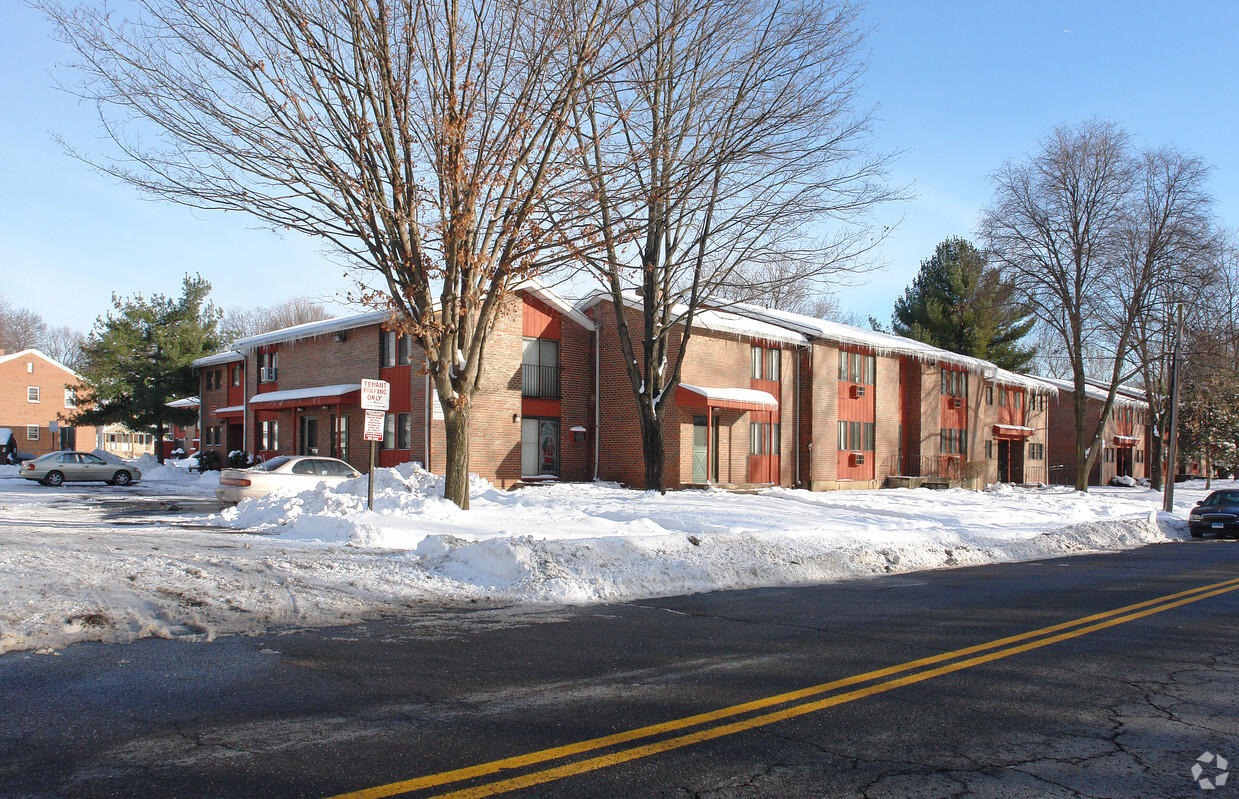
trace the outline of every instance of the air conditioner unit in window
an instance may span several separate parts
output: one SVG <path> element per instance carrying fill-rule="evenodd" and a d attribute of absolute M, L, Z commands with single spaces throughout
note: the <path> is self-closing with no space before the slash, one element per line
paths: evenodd
<path fill-rule="evenodd" d="M 964 403 L 963 398 L 959 397 L 952 397 L 950 403 L 950 407 L 955 409 L 962 408 Z"/>
<path fill-rule="evenodd" d="M 863 385 L 853 385 L 851 391 L 851 396 L 854 398 L 863 398 L 866 394 L 866 387 Z"/>
<path fill-rule="evenodd" d="M 262 383 L 276 382 L 277 378 L 277 369 L 274 367 L 266 367 L 261 370 Z"/>
<path fill-rule="evenodd" d="M 853 452 L 850 459 L 853 466 L 864 465 L 865 461 L 865 454 L 861 452 Z"/>

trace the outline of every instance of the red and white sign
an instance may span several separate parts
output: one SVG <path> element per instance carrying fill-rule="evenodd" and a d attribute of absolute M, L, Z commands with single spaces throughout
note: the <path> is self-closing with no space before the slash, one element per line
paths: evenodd
<path fill-rule="evenodd" d="M 379 380 L 364 379 L 361 381 L 360 408 L 369 411 L 385 411 L 389 409 L 390 393 L 390 385 L 387 381 Z"/>
<path fill-rule="evenodd" d="M 385 413 L 380 410 L 366 410 L 365 414 L 364 429 L 364 441 L 383 441 Z"/>

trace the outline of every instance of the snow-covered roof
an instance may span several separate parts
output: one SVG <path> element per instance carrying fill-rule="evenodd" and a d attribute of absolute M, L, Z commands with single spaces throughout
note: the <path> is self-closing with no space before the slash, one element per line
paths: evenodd
<path fill-rule="evenodd" d="M 13 435 L 11 429 L 7 428 L 0 428 L 0 445 L 6 445 L 13 439 Z"/>
<path fill-rule="evenodd" d="M 339 396 L 361 390 L 361 383 L 341 384 L 268 392 L 257 394 L 250 398 L 250 405 L 268 404 L 292 400 L 307 399 L 317 397 L 330 397 Z"/>
<path fill-rule="evenodd" d="M 731 334 L 746 338 L 782 343 L 800 347 L 807 346 L 808 338 L 800 332 L 788 327 L 753 318 L 726 310 L 699 308 L 693 316 L 693 329 Z M 576 306 L 578 310 L 584 311 L 601 302 L 610 300 L 610 292 L 598 291 L 585 298 Z M 625 292 L 624 298 L 628 307 L 640 307 L 641 300 L 635 291 Z M 671 312 L 678 318 L 687 314 L 688 307 L 678 303 Z"/>
<path fill-rule="evenodd" d="M 245 410 L 245 405 L 239 405 L 235 406 L 230 406 L 218 408 L 213 410 L 213 415 L 219 416 L 229 414 L 243 413 Z M 274 394 L 279 392 L 270 392 Z M 260 395 L 264 397 L 269 395 Z"/>
<path fill-rule="evenodd" d="M 514 287 L 514 291 L 524 291 L 553 308 L 586 329 L 593 331 L 598 329 L 597 323 L 582 313 L 568 301 L 559 295 L 537 278 L 530 277 L 522 281 Z"/>
<path fill-rule="evenodd" d="M 1140 389 L 1130 386 L 1120 386 L 1116 393 L 1115 404 L 1126 407 L 1147 407 L 1147 402 L 1139 395 Z M 1108 395 L 1108 390 L 1092 383 L 1086 383 L 1085 390 L 1085 397 L 1104 403 Z M 1038 378 L 1041 380 L 1055 386 L 1061 391 L 1075 392 L 1074 381 L 1053 378 Z"/>
<path fill-rule="evenodd" d="M 306 323 L 260 334 L 235 341 L 230 345 L 234 350 L 249 352 L 261 347 L 279 343 L 292 342 L 318 337 L 369 325 L 382 323 L 391 316 L 387 311 L 370 311 L 329 319 Z"/>
<path fill-rule="evenodd" d="M 26 357 L 38 357 L 58 367 L 71 374 L 79 380 L 84 380 L 81 375 L 72 369 L 37 349 L 32 348 L 28 348 L 12 354 L 0 356 L 0 364 Z"/>
<path fill-rule="evenodd" d="M 197 407 L 201 404 L 199 398 L 195 397 L 189 397 L 167 402 L 166 405 L 173 408 L 186 408 Z"/>
<path fill-rule="evenodd" d="M 996 430 L 1008 433 L 1026 434 L 1030 434 L 1034 432 L 1033 428 L 1025 426 L 996 423 L 993 425 Z"/>
<path fill-rule="evenodd" d="M 726 404 L 756 406 L 772 409 L 777 409 L 779 405 L 778 401 L 770 392 L 743 388 L 732 388 L 704 387 L 681 383 L 678 388 L 700 396 L 708 402 Z"/>
<path fill-rule="evenodd" d="M 942 362 L 962 367 L 971 372 L 981 375 L 988 381 L 1026 389 L 1034 393 L 1055 394 L 1056 388 L 1040 378 L 1015 373 L 984 360 L 956 353 L 912 339 L 887 333 L 859 328 L 841 323 L 786 311 L 765 308 L 747 303 L 729 303 L 726 307 L 735 313 L 786 327 L 813 338 L 865 347 L 881 355 L 903 355 L 922 361 Z"/>
<path fill-rule="evenodd" d="M 228 350 L 197 359 L 192 362 L 192 368 L 199 369 L 244 360 L 245 356 L 239 352 Z"/>

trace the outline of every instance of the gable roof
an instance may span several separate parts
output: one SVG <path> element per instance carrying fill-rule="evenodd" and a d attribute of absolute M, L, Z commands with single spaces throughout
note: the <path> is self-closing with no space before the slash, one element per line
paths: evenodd
<path fill-rule="evenodd" d="M 85 380 L 82 376 L 72 369 L 47 355 L 38 349 L 28 348 L 13 354 L 0 356 L 0 364 L 26 357 L 37 357 L 69 373 L 79 380 L 84 382 Z"/>
<path fill-rule="evenodd" d="M 1147 408 L 1148 404 L 1141 389 L 1127 385 L 1120 385 L 1116 391 L 1115 406 Z M 1104 403 L 1108 395 L 1109 385 L 1103 386 L 1094 381 L 1086 381 L 1085 396 L 1089 399 Z M 1055 378 L 1039 378 L 1054 385 L 1061 391 L 1075 393 L 1074 381 Z"/>

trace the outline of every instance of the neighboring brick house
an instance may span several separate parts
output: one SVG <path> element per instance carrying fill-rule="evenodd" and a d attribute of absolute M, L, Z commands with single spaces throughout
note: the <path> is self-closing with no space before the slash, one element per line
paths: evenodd
<path fill-rule="evenodd" d="M 1119 386 L 1111 413 L 1105 423 L 1102 439 L 1102 450 L 1094 461 L 1088 480 L 1088 485 L 1104 485 L 1118 475 L 1144 480 L 1149 477 L 1148 460 L 1151 431 L 1147 402 L 1141 390 L 1127 386 Z M 1075 454 L 1074 384 L 1070 381 L 1045 378 L 1046 382 L 1054 384 L 1058 389 L 1057 399 L 1049 407 L 1049 442 L 1048 453 L 1051 464 L 1051 483 L 1073 485 L 1076 479 Z M 1086 387 L 1086 430 L 1095 430 L 1108 393 L 1107 388 L 1089 383 Z"/>
<path fill-rule="evenodd" d="M 362 379 L 383 379 L 391 385 L 391 400 L 376 460 L 379 467 L 414 461 L 442 471 L 445 455 L 445 437 L 440 405 L 424 367 L 424 359 L 410 338 L 383 329 L 386 312 L 370 312 L 282 329 L 233 342 L 232 350 L 195 361 L 201 384 L 202 448 L 226 456 L 233 451 L 243 451 L 265 459 L 277 454 L 321 454 L 341 458 L 364 472 L 369 468 L 369 445 L 363 438 L 364 411 L 359 406 Z M 584 480 L 592 477 L 593 324 L 547 288 L 533 281 L 523 285 L 499 314 L 493 338 L 488 342 L 483 383 L 474 400 L 470 424 L 471 462 L 475 472 L 503 487 L 523 481 L 554 479 Z"/>
<path fill-rule="evenodd" d="M 38 455 L 63 449 L 94 450 L 98 443 L 95 427 L 76 427 L 64 425 L 63 418 L 73 413 L 75 406 L 74 392 L 67 387 L 82 382 L 80 375 L 36 349 L 29 349 L 5 356 L 0 350 L 0 427 L 11 431 L 18 451 Z"/>
<path fill-rule="evenodd" d="M 734 486 L 795 484 L 795 440 L 788 426 L 796 417 L 798 351 L 807 345 L 806 337 L 786 328 L 723 311 L 703 309 L 694 314 L 693 330 L 676 393 L 667 401 L 664 412 L 665 485 L 669 488 L 715 484 Z M 599 326 L 599 373 L 603 377 L 599 388 L 598 477 L 636 487 L 644 487 L 644 462 L 637 407 L 619 343 L 615 313 L 609 294 L 595 293 L 576 306 Z M 683 335 L 674 329 L 669 340 L 667 359 L 670 364 L 677 358 Z M 628 309 L 628 324 L 633 331 L 642 328 L 635 293 Z"/>

